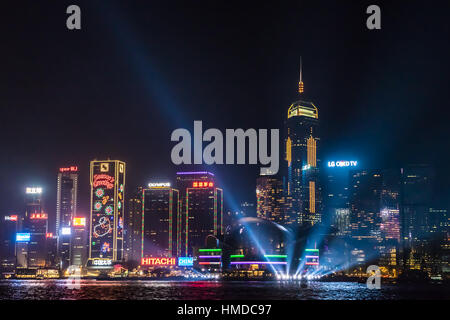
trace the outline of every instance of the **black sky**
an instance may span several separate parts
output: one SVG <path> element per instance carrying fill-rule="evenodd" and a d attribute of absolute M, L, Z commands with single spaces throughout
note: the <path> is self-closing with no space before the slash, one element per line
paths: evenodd
<path fill-rule="evenodd" d="M 0 185 L 0 215 L 21 209 L 25 185 L 38 184 L 44 187 L 50 215 L 54 215 L 56 192 L 56 172 L 59 167 L 74 164 L 81 168 L 81 211 L 88 211 L 88 167 L 90 159 L 112 157 L 128 163 L 128 190 L 156 179 L 174 179 L 177 168 L 170 162 L 170 133 L 181 126 L 192 130 L 194 120 L 203 120 L 204 128 L 282 128 L 285 114 L 290 103 L 296 100 L 299 56 L 303 56 L 305 95 L 318 106 L 321 125 L 321 159 L 353 158 L 366 168 L 387 168 L 413 163 L 430 163 L 437 166 L 439 199 L 448 199 L 450 173 L 446 166 L 450 159 L 449 136 L 449 2 L 398 1 L 376 2 L 382 8 L 382 30 L 370 31 L 366 28 L 366 7 L 374 2 L 336 1 L 256 2 L 230 1 L 120 1 L 23 1 L 2 6 L 0 93 L 1 122 Z M 226 188 L 225 195 L 232 205 L 243 200 L 253 201 L 258 166 L 221 166 L 207 169 L 215 172 Z M 78 4 L 82 11 L 82 31 L 69 31 L 66 27 L 66 6 Z"/>

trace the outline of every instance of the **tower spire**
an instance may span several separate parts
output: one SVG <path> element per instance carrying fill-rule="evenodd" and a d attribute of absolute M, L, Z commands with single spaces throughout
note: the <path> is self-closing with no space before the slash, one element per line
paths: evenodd
<path fill-rule="evenodd" d="M 302 58 L 300 55 L 300 76 L 298 86 L 298 91 L 301 95 L 304 91 L 304 85 L 302 79 Z"/>

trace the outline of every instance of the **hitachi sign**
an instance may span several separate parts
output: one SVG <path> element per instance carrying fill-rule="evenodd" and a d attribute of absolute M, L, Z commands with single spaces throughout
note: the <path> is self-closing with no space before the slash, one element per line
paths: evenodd
<path fill-rule="evenodd" d="M 328 167 L 356 167 L 357 165 L 357 161 L 328 161 Z"/>
<path fill-rule="evenodd" d="M 176 264 L 176 259 L 174 258 L 156 257 L 158 258 L 149 257 L 151 258 L 142 258 L 141 265 L 156 266 L 175 266 Z"/>

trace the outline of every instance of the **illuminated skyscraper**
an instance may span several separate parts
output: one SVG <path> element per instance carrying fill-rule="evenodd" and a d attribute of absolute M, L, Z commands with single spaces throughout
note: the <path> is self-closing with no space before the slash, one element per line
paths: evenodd
<path fill-rule="evenodd" d="M 27 187 L 26 189 L 25 200 L 25 217 L 29 217 L 31 214 L 36 213 L 42 213 L 43 211 L 43 204 L 42 193 L 43 191 L 41 187 Z"/>
<path fill-rule="evenodd" d="M 16 264 L 16 256 L 15 252 L 16 234 L 19 229 L 18 225 L 20 221 L 19 215 L 15 214 L 13 215 L 9 215 L 2 217 L 2 221 L 0 221 L 0 272 L 13 272 L 15 268 Z"/>
<path fill-rule="evenodd" d="M 222 189 L 216 187 L 214 176 L 211 172 L 177 172 L 177 186 L 182 195 L 182 207 L 183 209 L 182 216 L 177 227 L 177 256 L 192 256 L 195 248 L 201 248 L 205 246 L 206 240 L 209 235 L 219 237 L 223 234 L 223 193 Z"/>
<path fill-rule="evenodd" d="M 318 113 L 317 107 L 311 102 L 300 100 L 291 104 L 287 112 L 285 145 L 286 147 L 286 159 L 288 168 L 287 179 L 286 201 L 288 207 L 287 224 L 312 225 L 321 221 L 321 196 L 319 180 L 319 170 L 318 145 L 320 140 L 318 130 L 319 126 Z M 302 71 L 300 66 L 299 94 L 303 94 L 304 89 L 302 78 Z"/>
<path fill-rule="evenodd" d="M 432 204 L 434 173 L 433 168 L 427 165 L 411 165 L 401 168 L 401 194 L 400 217 L 403 265 L 407 269 L 425 269 L 431 262 L 428 253 L 430 244 L 428 240 L 429 233 L 430 213 L 430 208 Z"/>
<path fill-rule="evenodd" d="M 369 259 L 375 263 L 393 276 L 397 275 L 400 230 L 399 219 L 399 176 L 397 170 L 361 170 L 359 171 L 350 171 L 350 194 L 349 198 L 350 206 L 350 233 L 354 247 L 364 252 L 365 261 L 366 263 Z"/>
<path fill-rule="evenodd" d="M 127 208 L 125 221 L 126 225 L 125 236 L 125 250 L 124 252 L 125 260 L 128 261 L 140 262 L 142 253 L 142 187 L 139 187 L 138 190 L 131 195 L 128 200 L 128 204 Z"/>
<path fill-rule="evenodd" d="M 147 189 L 142 190 L 142 245 L 141 258 L 148 257 L 171 257 L 176 255 L 176 246 L 177 222 L 180 217 L 179 213 L 180 211 L 179 194 L 178 190 L 171 187 L 169 183 L 150 183 Z"/>
<path fill-rule="evenodd" d="M 93 260 L 99 260 L 119 261 L 123 259 L 123 230 L 124 222 L 123 215 L 124 203 L 125 175 L 126 167 L 124 162 L 116 160 L 105 160 L 99 161 L 95 160 L 90 163 L 91 199 L 90 220 L 89 259 L 91 265 Z"/>
<path fill-rule="evenodd" d="M 337 235 L 344 235 L 348 233 L 349 225 L 349 184 L 350 170 L 354 170 L 358 166 L 358 162 L 354 160 L 339 160 L 337 161 L 329 161 L 322 167 L 323 187 L 323 207 L 322 222 L 332 226 L 337 229 Z"/>
<path fill-rule="evenodd" d="M 257 217 L 265 219 L 279 223 L 283 223 L 285 218 L 284 213 L 285 208 L 284 199 L 283 185 L 281 180 L 274 176 L 261 176 L 257 178 L 256 187 L 257 208 L 256 209 L 257 213 Z"/>
<path fill-rule="evenodd" d="M 58 256 L 61 269 L 65 269 L 70 265 L 71 249 L 71 232 L 69 232 L 73 219 L 76 215 L 77 211 L 78 183 L 78 168 L 75 166 L 64 168 L 60 168 L 59 171 L 57 181 L 57 193 L 56 216 L 56 234 L 58 238 Z"/>
<path fill-rule="evenodd" d="M 83 216 L 77 216 L 72 219 L 71 238 L 71 250 L 70 265 L 77 266 L 84 266 L 87 260 L 87 247 L 88 229 L 87 218 Z"/>
<path fill-rule="evenodd" d="M 24 226 L 24 231 L 30 234 L 30 241 L 28 242 L 27 255 L 27 265 L 29 268 L 38 267 L 45 267 L 47 255 L 46 244 L 46 238 L 48 230 L 48 215 L 43 211 L 42 188 L 38 187 L 32 187 L 30 188 L 26 188 L 26 204 Z"/>
<path fill-rule="evenodd" d="M 417 240 L 423 239 L 427 232 L 428 216 L 432 201 L 432 183 L 434 179 L 434 172 L 432 167 L 425 165 L 415 165 L 413 166 L 408 166 L 401 169 L 401 177 L 402 181 L 401 186 L 401 207 L 402 211 L 401 215 L 402 233 L 402 237 L 406 245 L 410 246 Z"/>
<path fill-rule="evenodd" d="M 383 187 L 383 176 L 380 170 L 363 170 L 359 171 L 351 171 L 350 188 L 350 194 L 349 198 L 350 204 L 350 228 L 351 236 L 353 239 L 370 241 L 368 240 L 381 240 L 380 228 L 381 220 L 380 212 L 381 210 L 381 195 Z"/>

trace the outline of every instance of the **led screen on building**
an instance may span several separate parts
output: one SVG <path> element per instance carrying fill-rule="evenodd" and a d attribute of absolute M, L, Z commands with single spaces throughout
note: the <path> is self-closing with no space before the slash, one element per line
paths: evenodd
<path fill-rule="evenodd" d="M 91 161 L 91 218 L 90 245 L 89 258 L 94 259 L 99 258 L 104 259 L 121 260 L 123 252 L 123 209 L 124 197 L 125 175 L 125 163 L 120 161 L 111 160 L 105 161 Z"/>
<path fill-rule="evenodd" d="M 178 266 L 191 267 L 193 266 L 193 257 L 178 257 Z"/>
<path fill-rule="evenodd" d="M 31 234 L 29 233 L 17 233 L 16 236 L 16 242 L 29 242 L 31 238 Z"/>

